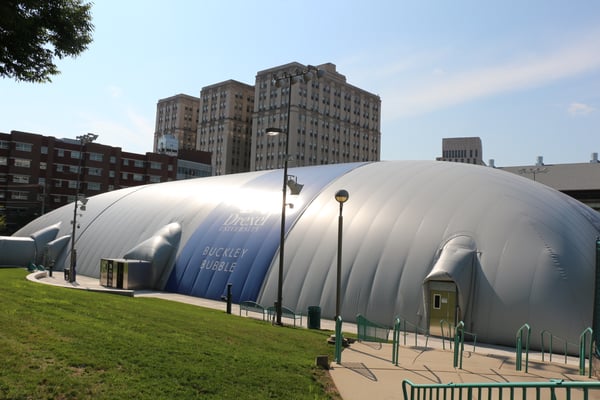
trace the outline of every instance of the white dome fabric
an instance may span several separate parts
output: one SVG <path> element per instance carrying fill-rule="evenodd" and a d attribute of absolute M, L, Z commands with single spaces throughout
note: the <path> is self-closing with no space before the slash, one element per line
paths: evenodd
<path fill-rule="evenodd" d="M 373 321 L 391 326 L 397 315 L 425 329 L 435 322 L 435 313 L 449 304 L 469 332 L 477 333 L 477 341 L 513 345 L 517 329 L 526 322 L 533 328 L 532 342 L 543 329 L 574 343 L 592 322 L 595 267 L 595 239 L 600 233 L 600 214 L 553 189 L 506 172 L 480 166 L 432 161 L 394 161 L 362 164 L 344 164 L 289 169 L 305 187 L 299 196 L 287 196 L 295 208 L 287 209 L 283 295 L 283 305 L 304 313 L 309 306 L 320 305 L 324 319 L 335 315 L 338 205 L 333 196 L 337 190 L 346 189 L 351 197 L 343 206 L 342 318 L 353 322 L 358 312 Z M 267 171 L 155 184 L 116 191 L 92 197 L 78 221 L 82 226 L 77 232 L 78 274 L 98 277 L 100 258 L 119 258 L 169 224 L 178 223 L 181 227 L 181 239 L 174 266 L 165 267 L 166 290 L 219 299 L 231 282 L 235 301 L 254 300 L 268 307 L 276 300 L 279 258 L 278 254 L 281 205 L 282 171 Z M 70 234 L 73 206 L 67 206 L 39 218 L 14 235 L 26 236 L 60 221 L 59 235 Z M 437 294 L 442 287 L 456 293 L 456 300 Z M 57 268 L 68 263 L 69 255 L 66 251 L 57 262 Z"/>

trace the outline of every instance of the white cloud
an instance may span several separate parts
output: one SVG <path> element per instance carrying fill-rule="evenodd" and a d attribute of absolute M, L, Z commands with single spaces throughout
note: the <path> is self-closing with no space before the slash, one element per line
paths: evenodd
<path fill-rule="evenodd" d="M 385 88 L 380 94 L 385 101 L 386 114 L 390 120 L 403 116 L 423 114 L 431 111 L 493 95 L 536 87 L 591 71 L 600 69 L 600 33 L 580 38 L 569 45 L 544 54 L 538 54 L 483 68 L 467 70 L 452 74 L 447 72 L 441 75 L 437 74 L 432 83 L 431 74 L 427 74 L 427 79 L 421 79 L 416 83 L 409 83 L 410 87 L 404 87 L 396 83 Z"/>
<path fill-rule="evenodd" d="M 595 111 L 595 108 L 589 105 L 581 103 L 573 102 L 575 103 L 571 103 L 568 107 L 568 113 L 573 116 L 582 116 L 587 115 Z"/>

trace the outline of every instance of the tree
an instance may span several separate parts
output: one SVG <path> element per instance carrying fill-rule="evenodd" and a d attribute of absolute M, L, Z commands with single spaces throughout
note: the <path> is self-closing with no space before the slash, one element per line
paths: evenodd
<path fill-rule="evenodd" d="M 83 52 L 92 41 L 93 24 L 91 22 L 91 3 L 83 3 L 84 0 L 1 0 L 0 5 L 0 77 L 14 78 L 19 81 L 38 82 L 51 82 L 50 76 L 60 74 L 54 62 L 54 58 L 74 57 Z"/>

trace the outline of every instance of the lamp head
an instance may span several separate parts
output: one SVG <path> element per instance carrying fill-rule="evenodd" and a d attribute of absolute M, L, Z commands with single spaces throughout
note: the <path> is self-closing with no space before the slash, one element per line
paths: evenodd
<path fill-rule="evenodd" d="M 296 180 L 292 179 L 288 179 L 287 185 L 290 189 L 290 191 L 292 195 L 299 195 L 304 186 L 303 184 L 299 184 Z"/>
<path fill-rule="evenodd" d="M 336 192 L 335 197 L 336 201 L 337 201 L 341 204 L 345 203 L 349 198 L 349 194 L 347 190 L 341 189 Z"/>

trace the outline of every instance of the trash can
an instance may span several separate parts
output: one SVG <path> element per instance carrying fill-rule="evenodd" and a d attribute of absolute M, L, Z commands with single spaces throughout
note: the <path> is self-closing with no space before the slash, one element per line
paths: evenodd
<path fill-rule="evenodd" d="M 320 329 L 321 309 L 319 306 L 309 306 L 308 309 L 308 329 Z"/>

